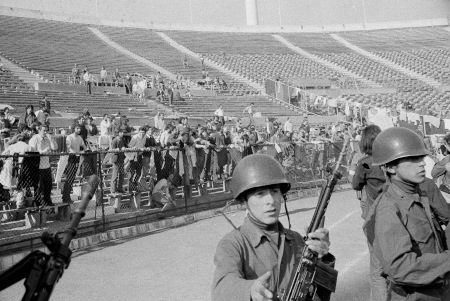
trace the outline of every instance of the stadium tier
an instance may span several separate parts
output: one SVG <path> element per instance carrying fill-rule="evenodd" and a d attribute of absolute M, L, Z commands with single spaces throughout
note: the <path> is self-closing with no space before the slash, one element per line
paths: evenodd
<path fill-rule="evenodd" d="M 46 79 L 59 81 L 63 83 L 67 83 L 75 62 L 80 69 L 88 68 L 92 74 L 100 78 L 99 74 L 102 66 L 106 67 L 110 74 L 117 68 L 122 73 L 122 77 L 128 72 L 135 72 L 143 74 L 150 73 L 156 73 L 156 71 L 133 60 L 110 47 L 97 38 L 89 29 L 87 25 L 16 17 L 0 16 L 0 34 L 2 38 L 0 49 L 2 55 L 24 68 L 40 73 Z"/>
<path fill-rule="evenodd" d="M 217 77 L 224 80 L 227 84 L 229 89 L 234 90 L 254 90 L 244 83 L 236 80 L 218 70 L 211 70 L 211 68 L 202 66 L 200 57 L 193 57 L 184 53 L 170 45 L 157 34 L 151 30 L 131 28 L 125 28 L 118 30 L 114 27 L 101 27 L 100 30 L 115 42 L 125 47 L 129 50 L 155 63 L 174 74 L 183 76 L 183 78 L 189 78 L 195 83 L 202 79 L 202 71 L 204 67 L 208 73 L 209 77 L 213 79 Z"/>
<path fill-rule="evenodd" d="M 300 79 L 321 79 L 330 81 L 334 88 L 342 88 L 343 79 L 351 81 L 356 89 L 367 87 L 362 82 L 341 73 L 338 69 L 348 71 L 383 87 L 395 88 L 398 93 L 388 94 L 362 95 L 357 91 L 343 96 L 347 99 L 365 104 L 393 106 L 400 102 L 409 101 L 417 111 L 425 109 L 428 104 L 435 101 L 447 106 L 447 93 L 433 92 L 436 87 L 372 59 L 344 45 L 327 33 L 296 33 L 282 34 L 286 40 L 313 55 L 309 58 L 295 52 L 269 34 L 255 33 L 223 33 L 213 32 L 167 31 L 163 33 L 199 57 L 194 57 L 171 45 L 159 34 L 152 30 L 103 26 L 96 26 L 98 30 L 117 44 L 170 72 L 190 79 L 195 87 L 202 76 L 201 56 L 224 69 L 219 70 L 210 65 L 205 67 L 211 78 L 219 77 L 227 82 L 228 90 L 218 90 L 209 96 L 195 96 L 182 102 L 174 101 L 172 108 L 184 114 L 206 117 L 220 104 L 229 104 L 227 111 L 235 117 L 242 116 L 242 109 L 250 102 L 255 102 L 263 115 L 298 115 L 290 107 L 274 106 L 269 98 L 253 96 L 257 91 L 245 82 L 233 77 L 233 73 L 259 84 L 264 84 L 264 78 L 277 79 L 288 83 Z M 43 80 L 68 84 L 74 62 L 82 69 L 86 67 L 98 78 L 101 67 L 105 66 L 109 72 L 108 79 L 116 68 L 123 74 L 127 72 L 153 76 L 156 71 L 102 41 L 89 29 L 89 25 L 18 17 L 0 16 L 2 42 L 0 46 L 0 54 L 22 68 L 38 73 Z M 448 32 L 440 28 L 410 28 L 404 29 L 338 33 L 343 39 L 392 63 L 432 79 L 444 86 L 450 83 L 450 66 L 448 58 L 450 51 L 446 49 L 450 42 Z M 154 114 L 154 107 L 120 96 L 102 96 L 94 94 L 88 98 L 84 93 L 57 93 L 50 96 L 56 100 L 61 99 L 61 109 L 67 112 L 76 112 L 81 105 L 90 105 L 93 112 L 116 112 L 131 108 L 138 116 L 141 112 Z M 29 102 L 39 98 L 30 85 L 22 81 L 9 70 L 5 70 L 0 77 L 0 87 L 2 91 L 2 103 L 11 101 L 19 107 L 23 106 L 22 98 L 27 98 Z M 329 63 L 326 67 L 313 57 L 325 60 Z M 168 104 L 167 98 L 160 103 Z"/>

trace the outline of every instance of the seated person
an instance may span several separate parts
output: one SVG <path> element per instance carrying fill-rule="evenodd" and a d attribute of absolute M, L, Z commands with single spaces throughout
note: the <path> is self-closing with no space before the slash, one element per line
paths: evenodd
<path fill-rule="evenodd" d="M 174 191 L 175 187 L 172 182 L 173 180 L 173 175 L 171 175 L 166 179 L 161 179 L 154 187 L 151 196 L 151 203 L 150 208 L 161 208 L 162 211 L 176 208 L 176 204 L 171 195 L 171 190 Z"/>

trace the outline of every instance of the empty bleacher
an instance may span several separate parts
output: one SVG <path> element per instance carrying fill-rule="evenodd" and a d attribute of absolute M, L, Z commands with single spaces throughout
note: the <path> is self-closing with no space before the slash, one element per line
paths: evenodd
<path fill-rule="evenodd" d="M 99 78 L 99 73 L 103 65 L 109 72 L 109 79 L 114 69 L 118 68 L 123 77 L 127 72 L 144 74 L 149 73 L 156 73 L 156 71 L 132 60 L 101 41 L 90 31 L 87 25 L 36 19 L 4 16 L 0 16 L 0 36 L 2 37 L 0 45 L 0 53 L 22 67 L 40 73 L 46 79 L 51 81 L 55 80 L 63 83 L 67 83 L 75 62 L 80 69 L 88 68 L 93 75 Z"/>

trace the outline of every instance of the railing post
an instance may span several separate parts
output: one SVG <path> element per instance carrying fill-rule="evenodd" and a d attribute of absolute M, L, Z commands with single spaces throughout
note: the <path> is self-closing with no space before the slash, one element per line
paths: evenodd
<path fill-rule="evenodd" d="M 100 200 L 102 211 L 102 223 L 103 231 L 106 231 L 106 225 L 104 208 L 103 195 L 104 197 L 103 183 L 102 166 L 102 162 L 101 151 L 95 151 L 97 152 L 98 162 L 98 175 L 100 180 L 99 183 L 100 187 L 98 188 L 99 190 L 97 193 L 99 200 L 97 198 L 97 204 Z"/>
<path fill-rule="evenodd" d="M 183 147 L 183 149 L 181 149 L 181 153 L 183 160 L 183 167 L 184 171 L 183 178 L 183 191 L 185 206 L 185 212 L 187 215 L 188 211 L 188 199 L 189 199 L 191 195 L 189 171 L 187 160 L 186 151 Z"/>

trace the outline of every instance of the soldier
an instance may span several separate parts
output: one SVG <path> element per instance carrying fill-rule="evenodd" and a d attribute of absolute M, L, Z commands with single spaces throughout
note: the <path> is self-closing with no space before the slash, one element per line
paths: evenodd
<path fill-rule="evenodd" d="M 214 260 L 216 266 L 212 288 L 212 300 L 254 301 L 263 300 L 277 300 L 277 292 L 287 287 L 292 271 L 299 259 L 297 255 L 301 252 L 306 242 L 310 249 L 318 253 L 318 257 L 325 262 L 334 263 L 334 257 L 328 253 L 329 245 L 328 230 L 321 228 L 308 236 L 318 240 L 309 240 L 305 242 L 300 234 L 284 228 L 278 219 L 284 196 L 289 190 L 290 186 L 282 166 L 273 158 L 267 155 L 256 154 L 248 156 L 239 161 L 234 171 L 231 185 L 234 197 L 238 202 L 245 203 L 248 210 L 248 214 L 241 227 L 227 234 L 218 244 Z M 318 288 L 316 300 L 328 300 L 330 293 Z"/>
<path fill-rule="evenodd" d="M 364 226 L 368 240 L 381 264 L 388 281 L 388 292 L 391 296 L 391 300 L 450 300 L 449 288 L 450 252 L 447 250 L 445 236 L 440 226 L 443 222 L 439 213 L 435 209 L 432 203 L 436 197 L 428 193 L 428 198 L 419 185 L 425 182 L 425 165 L 424 158 L 428 153 L 421 137 L 412 130 L 394 127 L 382 131 L 375 139 L 372 149 L 374 165 L 381 166 L 386 175 L 387 183 L 383 191 L 370 208 Z"/>

